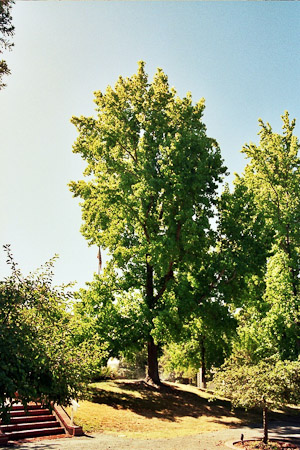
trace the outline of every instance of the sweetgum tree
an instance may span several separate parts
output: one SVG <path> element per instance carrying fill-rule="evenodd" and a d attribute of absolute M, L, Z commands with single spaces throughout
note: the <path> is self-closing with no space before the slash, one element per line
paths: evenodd
<path fill-rule="evenodd" d="M 80 154 L 87 164 L 85 172 L 87 179 L 69 183 L 74 196 L 80 197 L 84 224 L 81 229 L 88 242 L 109 250 L 112 259 L 111 265 L 121 279 L 123 292 L 132 292 L 139 295 L 148 349 L 148 379 L 158 384 L 159 380 L 157 357 L 159 339 L 153 340 L 154 323 L 158 314 L 168 309 L 170 304 L 167 299 L 170 286 L 181 270 L 186 270 L 197 259 L 200 265 L 205 253 L 213 241 L 209 220 L 213 215 L 217 186 L 226 170 L 223 165 L 218 144 L 206 135 L 206 128 L 202 120 L 204 99 L 193 105 L 190 93 L 181 99 L 177 95 L 175 89 L 169 87 L 167 76 L 159 68 L 150 84 L 144 69 L 144 63 L 140 61 L 137 73 L 129 78 L 119 78 L 114 88 L 108 86 L 105 93 L 95 92 L 96 117 L 73 117 L 72 122 L 77 128 L 79 135 L 73 151 Z"/>

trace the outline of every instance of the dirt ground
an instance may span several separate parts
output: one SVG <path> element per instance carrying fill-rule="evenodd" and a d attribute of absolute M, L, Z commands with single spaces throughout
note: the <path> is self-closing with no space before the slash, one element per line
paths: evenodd
<path fill-rule="evenodd" d="M 226 442 L 232 442 L 240 439 L 241 433 L 244 433 L 244 439 L 250 439 L 255 437 L 262 438 L 262 430 L 257 424 L 250 427 L 223 430 L 207 433 L 202 433 L 197 435 L 181 437 L 176 437 L 168 439 L 130 439 L 121 435 L 115 436 L 102 433 L 89 434 L 81 437 L 44 440 L 35 440 L 30 442 L 15 444 L 11 444 L 9 448 L 16 450 L 27 450 L 31 449 L 42 450 L 125 450 L 129 449 L 136 450 L 181 450 L 185 449 L 192 450 L 227 450 Z M 270 438 L 280 438 L 280 440 L 288 438 L 292 441 L 298 444 L 300 443 L 300 424 L 294 421 L 291 423 L 283 421 L 270 424 Z"/>

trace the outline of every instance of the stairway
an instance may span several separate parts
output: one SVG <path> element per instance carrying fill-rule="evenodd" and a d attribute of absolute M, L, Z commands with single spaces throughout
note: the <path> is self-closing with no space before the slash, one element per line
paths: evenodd
<path fill-rule="evenodd" d="M 11 412 L 11 419 L 9 425 L 2 425 L 0 421 L 0 431 L 6 435 L 9 441 L 36 437 L 41 436 L 46 436 L 64 434 L 65 430 L 56 419 L 55 416 L 50 413 L 49 409 L 42 408 L 41 405 L 29 404 L 27 413 L 24 411 L 24 407 L 21 405 L 14 405 Z"/>

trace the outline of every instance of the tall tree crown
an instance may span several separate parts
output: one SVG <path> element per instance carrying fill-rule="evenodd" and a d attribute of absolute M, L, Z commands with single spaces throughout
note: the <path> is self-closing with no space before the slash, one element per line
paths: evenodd
<path fill-rule="evenodd" d="M 85 174 L 90 178 L 86 181 L 71 182 L 70 187 L 74 195 L 82 198 L 83 221 L 82 232 L 91 244 L 97 244 L 109 249 L 120 267 L 128 269 L 129 260 L 135 267 L 138 260 L 148 258 L 160 277 L 164 276 L 175 262 L 189 257 L 206 237 L 216 193 L 217 186 L 226 170 L 223 166 L 219 148 L 215 140 L 206 136 L 206 128 L 202 121 L 204 106 L 204 99 L 193 105 L 189 92 L 183 99 L 178 97 L 174 88 L 170 88 L 167 77 L 161 69 L 157 70 L 153 82 L 149 83 L 143 62 L 139 62 L 138 73 L 129 78 L 119 78 L 114 88 L 108 86 L 105 93 L 95 92 L 97 117 L 72 117 L 72 123 L 78 128 L 79 136 L 74 146 L 74 153 L 80 153 L 87 163 Z"/>
<path fill-rule="evenodd" d="M 253 279 L 253 286 L 258 298 L 261 298 L 262 290 L 255 287 L 264 288 L 264 283 L 259 283 L 256 277 L 262 281 L 266 268 L 267 258 L 273 254 L 275 248 L 280 248 L 287 254 L 293 282 L 294 295 L 297 294 L 299 282 L 300 252 L 300 229 L 299 225 L 300 213 L 300 173 L 299 140 L 294 134 L 295 120 L 290 121 L 289 115 L 286 111 L 282 117 L 283 125 L 283 134 L 275 133 L 270 124 L 259 120 L 260 129 L 259 133 L 260 139 L 259 144 L 250 143 L 245 145 L 242 151 L 249 160 L 244 172 L 241 176 L 237 175 L 234 182 L 234 190 L 231 194 L 228 188 L 224 191 L 220 203 L 220 229 L 223 234 L 224 247 L 227 247 L 228 258 L 233 269 L 242 276 L 239 277 L 240 287 L 245 280 L 246 295 L 249 299 L 249 280 Z"/>

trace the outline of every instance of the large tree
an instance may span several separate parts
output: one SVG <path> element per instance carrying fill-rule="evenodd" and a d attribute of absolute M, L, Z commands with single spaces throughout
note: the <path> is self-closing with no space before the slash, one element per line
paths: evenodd
<path fill-rule="evenodd" d="M 0 5 L 0 56 L 3 52 L 3 50 L 10 50 L 14 44 L 10 41 L 10 37 L 14 34 L 14 27 L 12 24 L 12 18 L 10 13 L 12 4 L 15 3 L 11 0 L 1 0 Z M 10 71 L 5 60 L 0 60 L 0 91 L 5 85 L 2 80 L 3 75 L 9 75 Z"/>
<path fill-rule="evenodd" d="M 181 270 L 186 270 L 196 261 L 201 266 L 204 255 L 213 243 L 210 221 L 216 201 L 216 190 L 226 170 L 223 165 L 218 144 L 206 135 L 206 128 L 203 122 L 204 99 L 193 105 L 190 92 L 182 99 L 178 97 L 174 88 L 170 88 L 167 77 L 161 69 L 157 70 L 153 82 L 149 83 L 143 62 L 139 62 L 138 73 L 129 78 L 119 78 L 114 88 L 108 86 L 105 93 L 96 92 L 97 117 L 73 117 L 72 122 L 78 128 L 79 136 L 74 146 L 74 152 L 79 153 L 87 163 L 85 173 L 87 181 L 70 182 L 71 191 L 82 199 L 83 220 L 82 233 L 90 243 L 109 250 L 112 259 L 111 264 L 121 278 L 124 292 L 138 292 L 145 311 L 145 327 L 147 331 L 148 359 L 148 379 L 158 384 L 159 380 L 157 357 L 159 339 L 153 340 L 153 331 L 158 313 L 169 309 L 169 303 L 167 299 L 170 286 Z"/>

